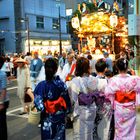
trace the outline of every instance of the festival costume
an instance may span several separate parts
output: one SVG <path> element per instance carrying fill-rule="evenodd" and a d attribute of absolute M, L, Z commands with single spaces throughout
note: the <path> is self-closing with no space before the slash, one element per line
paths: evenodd
<path fill-rule="evenodd" d="M 71 106 L 70 100 L 67 89 L 66 85 L 62 82 L 58 76 L 57 76 L 51 81 L 43 81 L 38 84 L 34 92 L 35 98 L 34 102 L 37 109 L 41 111 L 43 118 L 41 121 L 41 136 L 42 140 L 52 140 L 56 139 L 65 140 L 65 120 L 66 114 L 70 112 Z"/>
<path fill-rule="evenodd" d="M 76 65 L 74 61 L 73 62 L 71 65 L 68 63 L 64 65 L 62 72 L 60 75 L 61 79 L 64 81 L 69 81 L 72 79 L 70 78 L 69 80 L 69 77 L 75 76 L 74 75 Z"/>
<path fill-rule="evenodd" d="M 79 140 L 93 140 L 93 136 L 94 120 L 96 116 L 96 107 L 94 95 L 94 91 L 96 91 L 97 87 L 98 79 L 92 76 L 84 76 L 82 77 L 76 77 L 72 79 L 69 84 L 69 89 L 71 92 L 71 97 L 74 104 L 73 120 L 74 122 L 73 126 L 74 134 L 74 138 L 72 139 Z M 91 100 L 92 99 L 94 100 Z"/>
<path fill-rule="evenodd" d="M 95 76 L 98 78 L 98 83 L 97 92 L 98 90 L 96 97 L 97 95 L 97 99 L 96 103 L 97 107 L 96 116 L 94 123 L 95 125 L 93 133 L 94 140 L 108 140 L 109 136 L 109 131 L 111 119 L 112 113 L 111 107 L 111 103 L 110 100 L 106 99 L 104 92 L 105 88 L 107 85 L 107 78 L 106 80 L 105 76 L 97 76 L 99 75 Z"/>
<path fill-rule="evenodd" d="M 140 78 L 135 76 L 131 76 L 128 74 L 120 74 L 116 76 L 112 78 L 111 78 L 105 90 L 105 95 L 110 99 L 112 104 L 112 108 L 114 109 L 115 125 L 115 136 L 114 140 L 136 140 L 136 106 L 139 105 L 140 105 Z"/>

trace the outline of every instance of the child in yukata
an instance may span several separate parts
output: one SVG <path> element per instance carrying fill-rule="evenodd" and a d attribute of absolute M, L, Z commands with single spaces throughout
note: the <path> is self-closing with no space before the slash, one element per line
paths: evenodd
<path fill-rule="evenodd" d="M 120 58 L 116 63 L 117 69 L 118 67 L 119 74 L 111 78 L 108 83 L 105 89 L 105 93 L 106 97 L 110 99 L 111 101 L 112 108 L 114 109 L 115 127 L 115 133 L 114 140 L 136 140 L 136 106 L 140 105 L 140 77 L 136 76 L 133 76 L 129 74 L 127 74 L 128 66 L 128 61 L 124 58 Z"/>

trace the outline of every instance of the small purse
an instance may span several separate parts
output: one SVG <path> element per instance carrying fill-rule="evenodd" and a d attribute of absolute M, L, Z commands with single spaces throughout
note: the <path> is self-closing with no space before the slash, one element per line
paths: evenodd
<path fill-rule="evenodd" d="M 25 89 L 24 102 L 27 103 L 32 102 L 32 98 L 30 96 L 27 92 L 29 88 L 27 88 Z"/>

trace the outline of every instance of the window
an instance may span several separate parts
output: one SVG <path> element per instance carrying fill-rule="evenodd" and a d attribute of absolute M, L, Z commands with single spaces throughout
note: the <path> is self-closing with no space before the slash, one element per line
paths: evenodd
<path fill-rule="evenodd" d="M 0 39 L 0 55 L 4 55 L 5 51 L 5 39 Z"/>
<path fill-rule="evenodd" d="M 73 12 L 72 9 L 66 9 L 66 16 L 71 16 Z"/>
<path fill-rule="evenodd" d="M 37 16 L 36 19 L 36 26 L 37 28 L 44 29 L 44 17 Z"/>
<path fill-rule="evenodd" d="M 129 0 L 128 3 L 128 14 L 134 14 L 134 0 Z"/>
<path fill-rule="evenodd" d="M 52 25 L 52 29 L 57 29 L 58 31 L 59 27 L 59 19 L 55 18 L 54 17 Z"/>

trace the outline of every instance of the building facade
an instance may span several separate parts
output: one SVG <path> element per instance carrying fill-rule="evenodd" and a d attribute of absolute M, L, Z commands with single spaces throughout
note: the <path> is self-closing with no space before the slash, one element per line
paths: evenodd
<path fill-rule="evenodd" d="M 66 23 L 65 4 L 62 2 L 58 2 L 55 0 L 35 0 L 37 1 L 31 0 L 3 0 L 1 1 L 0 2 L 0 32 L 1 30 L 0 37 L 0 41 L 1 47 L 3 43 L 4 44 L 3 48 L 4 48 L 5 53 L 12 53 L 16 52 L 18 53 L 31 51 L 38 51 L 41 53 L 47 53 L 48 50 L 55 51 L 59 51 L 60 49 L 60 41 L 63 49 L 72 47 L 70 41 L 71 39 L 69 34 L 67 34 Z M 7 6 L 9 7 L 7 8 L 3 8 Z"/>
<path fill-rule="evenodd" d="M 4 54 L 7 51 L 8 52 L 12 51 L 10 52 L 14 52 L 16 51 L 15 46 L 16 39 L 15 36 L 15 28 L 14 24 L 15 26 L 14 10 L 14 1 L 12 0 L 1 0 L 0 3 L 0 54 Z M 11 6 L 8 6 L 9 5 Z"/>
<path fill-rule="evenodd" d="M 128 35 L 132 38 L 134 39 L 134 43 L 133 45 L 136 58 L 136 74 L 140 75 L 140 0 L 129 0 L 129 7 L 128 12 L 129 10 L 128 21 Z"/>

